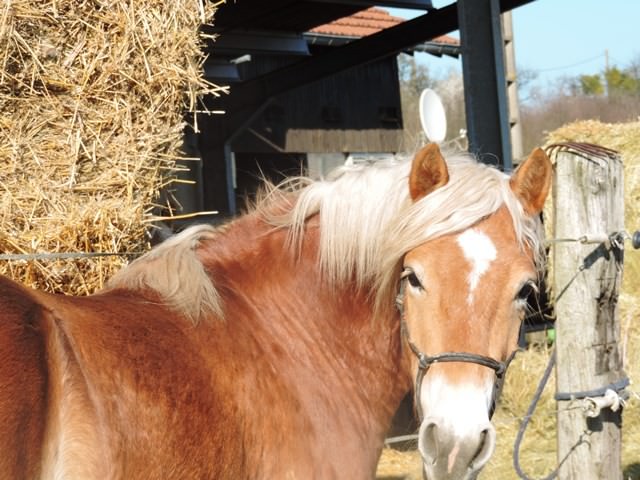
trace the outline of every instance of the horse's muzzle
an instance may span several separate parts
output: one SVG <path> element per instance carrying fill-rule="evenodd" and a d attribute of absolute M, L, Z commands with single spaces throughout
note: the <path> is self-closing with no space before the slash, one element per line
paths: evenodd
<path fill-rule="evenodd" d="M 472 479 L 487 462 L 494 451 L 496 440 L 495 428 L 488 422 L 467 433 L 463 436 L 459 436 L 440 419 L 433 417 L 428 417 L 422 422 L 419 433 L 419 450 L 422 457 L 424 468 L 424 477 L 429 480 L 461 480 Z"/>

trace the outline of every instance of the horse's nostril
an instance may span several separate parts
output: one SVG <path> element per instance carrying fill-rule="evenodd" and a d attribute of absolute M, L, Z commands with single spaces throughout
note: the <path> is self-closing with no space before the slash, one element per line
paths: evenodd
<path fill-rule="evenodd" d="M 419 449 L 422 455 L 424 462 L 435 465 L 439 455 L 438 428 L 437 424 L 434 422 L 430 422 L 421 428 L 422 432 L 419 438 Z"/>
<path fill-rule="evenodd" d="M 495 447 L 495 429 L 490 425 L 481 431 L 479 441 L 478 448 L 476 452 L 473 456 L 469 465 L 469 469 L 473 471 L 479 470 L 481 468 L 485 465 L 491 456 Z"/>
<path fill-rule="evenodd" d="M 454 429 L 441 419 L 434 417 L 428 417 L 420 427 L 418 447 L 422 458 L 424 468 L 430 478 L 454 479 L 463 478 L 475 478 L 476 474 L 489 460 L 494 450 L 496 433 L 493 427 L 488 421 L 475 426 L 469 426 L 466 433 L 462 434 Z"/>
<path fill-rule="evenodd" d="M 473 468 L 476 458 L 480 455 L 482 451 L 485 447 L 485 444 L 486 438 L 488 434 L 486 429 L 480 432 L 480 439 L 477 450 L 472 457 L 470 467 Z"/>

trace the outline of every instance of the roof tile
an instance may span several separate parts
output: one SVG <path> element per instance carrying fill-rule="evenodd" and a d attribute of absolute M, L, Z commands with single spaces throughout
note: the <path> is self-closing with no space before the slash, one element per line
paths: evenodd
<path fill-rule="evenodd" d="M 362 37 L 374 34 L 384 29 L 395 26 L 405 21 L 403 18 L 390 15 L 387 11 L 376 7 L 371 8 L 358 12 L 350 16 L 339 19 L 324 25 L 313 28 L 310 32 L 319 34 L 352 37 Z M 433 38 L 432 42 L 456 45 L 460 44 L 458 40 L 447 35 Z"/>

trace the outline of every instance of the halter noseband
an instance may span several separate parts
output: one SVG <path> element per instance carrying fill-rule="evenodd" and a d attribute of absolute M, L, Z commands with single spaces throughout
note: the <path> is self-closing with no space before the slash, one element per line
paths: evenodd
<path fill-rule="evenodd" d="M 406 277 L 402 277 L 400 281 L 399 293 L 396 297 L 396 307 L 400 313 L 401 325 L 401 332 L 412 352 L 418 358 L 418 371 L 416 376 L 415 393 L 415 403 L 419 421 L 424 419 L 420 398 L 421 383 L 432 364 L 439 363 L 454 362 L 475 363 L 493 369 L 496 376 L 493 393 L 493 399 L 489 414 L 490 419 L 494 412 L 497 399 L 502 389 L 504 381 L 504 375 L 508 366 L 516 352 L 512 353 L 506 362 L 500 362 L 490 357 L 478 354 L 462 352 L 446 352 L 430 356 L 427 355 L 423 352 L 412 342 L 404 314 L 404 294 Z"/>

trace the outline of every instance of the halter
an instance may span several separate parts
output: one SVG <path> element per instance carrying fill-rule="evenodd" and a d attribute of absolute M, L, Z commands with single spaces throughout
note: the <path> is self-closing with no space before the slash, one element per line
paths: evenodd
<path fill-rule="evenodd" d="M 419 420 L 421 423 L 424 417 L 420 399 L 421 384 L 431 365 L 438 363 L 456 362 L 471 363 L 478 364 L 493 369 L 496 376 L 496 380 L 494 384 L 492 404 L 489 413 L 489 418 L 491 418 L 495 410 L 497 400 L 501 392 L 504 382 L 504 376 L 508 366 L 515 355 L 516 351 L 511 354 L 506 362 L 500 362 L 490 357 L 474 353 L 458 352 L 446 352 L 430 356 L 421 351 L 411 340 L 410 334 L 405 320 L 404 311 L 404 297 L 406 277 L 401 277 L 399 291 L 396 297 L 396 307 L 400 313 L 401 323 L 401 332 L 412 352 L 418 358 L 418 371 L 416 376 L 415 397 L 416 410 L 418 415 Z"/>

